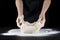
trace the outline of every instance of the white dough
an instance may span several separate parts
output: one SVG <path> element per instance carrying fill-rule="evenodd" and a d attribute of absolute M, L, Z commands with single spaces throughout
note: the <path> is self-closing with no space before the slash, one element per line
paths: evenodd
<path fill-rule="evenodd" d="M 22 33 L 25 34 L 23 33 L 27 34 L 38 33 L 41 28 L 44 27 L 45 21 L 41 22 L 43 23 L 38 22 L 30 23 L 25 21 L 21 23 L 23 24 L 20 26 L 19 26 L 21 33 Z"/>

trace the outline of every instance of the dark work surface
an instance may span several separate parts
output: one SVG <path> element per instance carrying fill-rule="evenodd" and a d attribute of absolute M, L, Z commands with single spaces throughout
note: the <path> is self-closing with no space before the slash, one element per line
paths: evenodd
<path fill-rule="evenodd" d="M 55 35 L 42 37 L 27 37 L 15 36 L 4 36 L 0 35 L 0 40 L 60 40 L 60 34 L 55 34 Z M 2 33 L 6 32 L 11 29 L 15 29 L 13 28 L 9 27 L 11 28 L 0 28 L 0 33 Z M 59 30 L 58 28 L 54 28 L 54 29 Z"/>
<path fill-rule="evenodd" d="M 60 40 L 60 35 L 58 34 L 59 35 L 55 35 L 43 37 L 24 37 L 12 36 L 4 36 L 0 35 L 0 39 L 3 40 Z"/>

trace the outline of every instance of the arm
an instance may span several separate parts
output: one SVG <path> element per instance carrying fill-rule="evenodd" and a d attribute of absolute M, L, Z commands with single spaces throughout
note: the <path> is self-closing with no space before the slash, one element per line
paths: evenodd
<path fill-rule="evenodd" d="M 18 27 L 20 28 L 20 26 L 22 23 L 24 18 L 23 13 L 23 4 L 22 0 L 16 0 L 15 3 L 17 8 L 18 14 L 18 16 L 16 22 Z"/>
<path fill-rule="evenodd" d="M 23 4 L 22 0 L 16 0 L 15 3 L 17 8 L 18 14 L 19 17 L 23 15 Z"/>
<path fill-rule="evenodd" d="M 51 0 L 44 0 L 44 1 L 41 13 L 39 16 L 40 19 L 41 17 L 45 18 L 45 14 L 49 7 L 51 3 Z"/>

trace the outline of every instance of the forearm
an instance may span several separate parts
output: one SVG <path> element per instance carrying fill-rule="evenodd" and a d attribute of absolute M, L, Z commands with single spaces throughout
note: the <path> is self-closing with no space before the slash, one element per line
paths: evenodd
<path fill-rule="evenodd" d="M 49 7 L 51 3 L 51 0 L 44 0 L 43 6 L 41 11 L 41 15 L 44 16 L 45 16 L 45 14 Z"/>
<path fill-rule="evenodd" d="M 15 2 L 17 9 L 18 12 L 18 16 L 22 16 L 23 14 L 23 4 L 22 0 L 16 0 Z"/>

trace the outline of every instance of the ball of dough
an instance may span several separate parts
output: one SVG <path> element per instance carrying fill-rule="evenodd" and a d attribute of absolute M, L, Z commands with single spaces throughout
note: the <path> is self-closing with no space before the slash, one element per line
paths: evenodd
<path fill-rule="evenodd" d="M 38 33 L 41 28 L 45 26 L 44 25 L 45 21 L 41 22 L 43 23 L 37 22 L 31 23 L 25 21 L 21 23 L 23 24 L 19 27 L 21 32 L 22 33 L 29 34 Z"/>

